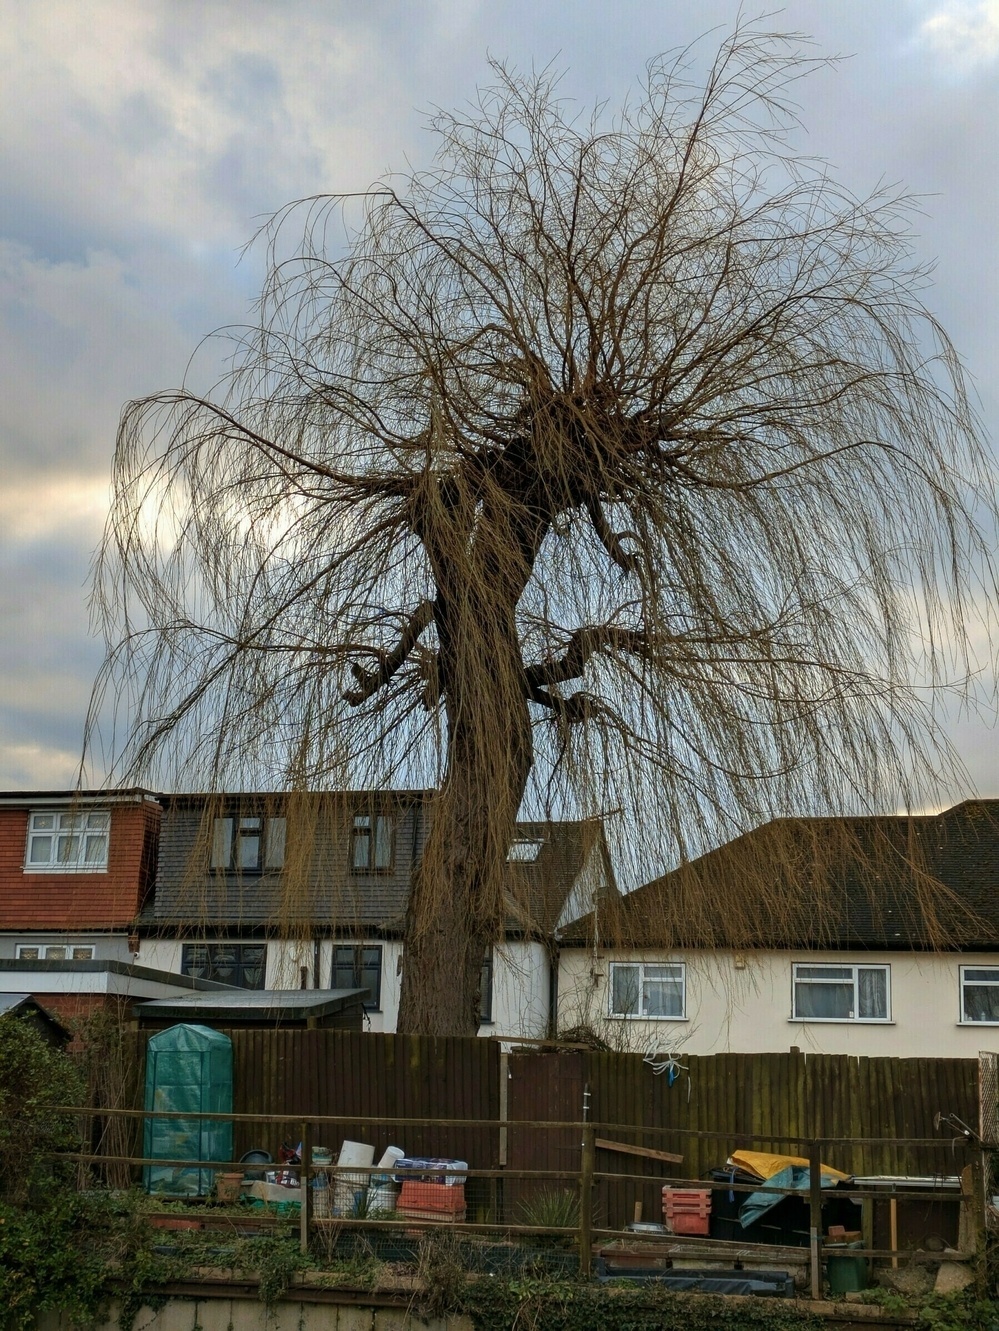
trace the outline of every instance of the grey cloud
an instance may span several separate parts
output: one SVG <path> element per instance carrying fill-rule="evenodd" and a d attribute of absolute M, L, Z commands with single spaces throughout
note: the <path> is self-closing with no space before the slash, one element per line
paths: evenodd
<path fill-rule="evenodd" d="M 92 0 L 84 22 L 76 0 L 36 0 L 0 38 L 7 68 L 0 95 L 5 134 L 0 144 L 0 466 L 20 495 L 68 476 L 99 493 L 106 480 L 118 414 L 124 400 L 179 382 L 199 339 L 221 324 L 243 321 L 260 279 L 260 252 L 236 262 L 260 215 L 317 190 L 359 190 L 391 169 L 425 164 L 430 141 L 421 130 L 429 107 L 469 101 L 488 76 L 489 53 L 528 70 L 552 62 L 565 69 L 564 92 L 584 104 L 603 98 L 615 105 L 636 86 L 648 58 L 736 20 L 739 0 L 704 0 L 697 7 L 621 0 L 613 6 L 581 0 L 570 8 L 522 0 L 497 5 L 478 0 L 378 0 L 326 7 L 309 0 L 249 0 L 237 7 Z M 797 86 L 805 126 L 801 147 L 833 162 L 845 182 L 861 194 L 886 177 L 929 195 L 914 244 L 921 261 L 940 255 L 935 286 L 928 294 L 981 384 L 987 426 L 995 431 L 999 409 L 991 384 L 999 340 L 999 277 L 991 260 L 997 203 L 999 90 L 989 69 L 949 66 L 918 33 L 930 4 L 871 5 L 870 0 L 789 0 L 771 25 L 813 33 L 817 52 L 851 57 Z M 82 577 L 97 528 L 57 486 L 51 490 L 52 522 L 37 535 L 22 528 L 0 556 L 0 586 L 17 588 L 20 602 L 5 601 L 0 666 L 0 784 L 43 783 L 76 747 L 99 648 L 88 634 Z M 983 791 L 999 792 L 986 720 L 952 727 Z M 209 384 L 221 363 L 211 347 L 198 359 L 199 386 Z M 716 40 L 709 37 L 699 49 L 703 61 Z"/>

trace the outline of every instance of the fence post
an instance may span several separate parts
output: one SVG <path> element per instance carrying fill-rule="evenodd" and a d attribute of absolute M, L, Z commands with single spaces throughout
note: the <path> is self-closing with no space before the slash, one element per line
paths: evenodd
<path fill-rule="evenodd" d="M 821 1275 L 821 1257 L 820 1248 L 822 1231 L 821 1172 L 821 1144 L 814 1140 L 809 1147 L 809 1200 L 811 1296 L 814 1301 L 820 1299 L 822 1290 Z"/>
<path fill-rule="evenodd" d="M 303 1254 L 307 1254 L 309 1249 L 309 1231 L 311 1204 L 312 1199 L 311 1178 L 312 1151 L 311 1128 L 309 1121 L 303 1121 L 301 1127 L 301 1157 L 300 1176 L 302 1184 L 302 1198 L 300 1214 L 300 1249 Z"/>
<path fill-rule="evenodd" d="M 579 1251 L 580 1273 L 583 1278 L 588 1278 L 591 1270 L 592 1228 L 593 1216 L 593 1181 L 595 1158 L 595 1138 L 593 1125 L 584 1122 L 581 1151 Z"/>

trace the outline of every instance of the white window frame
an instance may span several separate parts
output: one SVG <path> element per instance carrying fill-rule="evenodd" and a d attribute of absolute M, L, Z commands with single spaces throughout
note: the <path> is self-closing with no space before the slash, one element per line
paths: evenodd
<path fill-rule="evenodd" d="M 873 1024 L 884 1025 L 893 1024 L 892 1012 L 891 967 L 888 963 L 819 962 L 808 961 L 792 964 L 791 993 L 792 1021 L 805 1023 L 844 1024 Z M 852 981 L 853 991 L 853 1006 L 851 1015 L 830 1017 L 800 1016 L 797 1010 L 798 984 L 829 985 L 841 985 Z M 859 991 L 859 975 L 861 971 L 879 971 L 884 973 L 886 1014 L 878 1017 L 858 1016 L 860 996 Z M 799 971 L 828 971 L 826 978 L 813 975 L 799 976 Z M 851 972 L 850 976 L 843 975 L 845 971 Z"/>
<path fill-rule="evenodd" d="M 965 988 L 967 984 L 979 987 L 999 988 L 999 965 L 968 964 L 960 966 L 959 995 L 959 1024 L 973 1026 L 999 1026 L 999 1018 L 992 1020 L 968 1017 L 965 1002 Z M 979 972 L 988 972 L 995 978 L 967 980 L 968 971 Z"/>
<path fill-rule="evenodd" d="M 95 946 L 91 944 L 79 944 L 69 942 L 56 944 L 17 944 L 15 956 L 20 960 L 64 960 L 68 961 L 87 960 L 93 960 L 95 955 Z M 58 958 L 49 956 L 49 953 L 54 951 L 69 952 L 87 952 L 87 956 L 65 956 Z M 29 958 L 24 955 L 27 951 L 39 953 L 37 958 Z"/>
<path fill-rule="evenodd" d="M 107 873 L 111 825 L 111 813 L 105 809 L 82 810 L 37 809 L 29 812 L 26 848 L 23 868 L 25 873 L 59 874 L 70 873 L 97 874 Z M 78 844 L 74 858 L 58 859 L 59 838 L 75 838 Z M 100 838 L 104 841 L 103 859 L 87 861 L 88 842 Z M 46 840 L 50 843 L 50 858 L 43 861 L 35 858 L 38 850 Z"/>
<path fill-rule="evenodd" d="M 682 962 L 610 962 L 608 982 L 608 1015 L 612 1018 L 622 1020 L 667 1021 L 686 1021 L 686 965 Z M 679 981 L 681 1000 L 681 1011 L 677 1014 L 651 1014 L 646 1011 L 646 981 L 663 980 Z M 620 969 L 634 969 L 638 971 L 638 1010 L 633 1012 L 616 1011 L 614 1007 L 615 993 L 615 972 Z M 652 975 L 656 971 L 673 972 L 667 975 Z"/>
<path fill-rule="evenodd" d="M 536 863 L 539 858 L 545 843 L 543 838 L 525 838 L 515 838 L 511 843 L 508 851 L 507 862 L 517 864 L 527 864 Z"/>

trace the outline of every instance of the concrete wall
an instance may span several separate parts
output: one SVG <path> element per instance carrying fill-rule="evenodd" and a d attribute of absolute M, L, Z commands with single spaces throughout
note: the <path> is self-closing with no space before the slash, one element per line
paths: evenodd
<path fill-rule="evenodd" d="M 653 1049 L 694 1054 L 780 1052 L 797 1045 L 803 1052 L 902 1057 L 976 1057 L 980 1049 L 999 1049 L 999 1024 L 961 1023 L 959 966 L 999 966 L 996 953 L 920 955 L 884 952 L 691 952 L 671 954 L 649 951 L 568 949 L 562 952 L 559 971 L 558 1024 L 561 1031 L 587 1021 L 615 1049 L 649 1052 Z M 792 963 L 820 964 L 886 964 L 890 966 L 891 1022 L 792 1021 Z M 686 1019 L 644 1019 L 609 1016 L 609 963 L 624 961 L 678 961 L 686 964 Z"/>
<path fill-rule="evenodd" d="M 269 1308 L 257 1298 L 170 1299 L 157 1312 L 146 1306 L 139 1310 L 134 1322 L 135 1331 L 473 1331 L 471 1320 L 464 1317 L 423 1321 L 402 1309 L 355 1306 L 287 1300 Z M 74 1331 L 68 1319 L 50 1313 L 39 1315 L 36 1331 Z M 118 1331 L 118 1306 L 112 1303 L 106 1321 L 96 1323 L 91 1331 Z"/>

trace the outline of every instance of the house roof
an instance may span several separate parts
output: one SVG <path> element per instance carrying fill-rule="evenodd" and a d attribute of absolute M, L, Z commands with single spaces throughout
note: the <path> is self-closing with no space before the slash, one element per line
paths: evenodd
<path fill-rule="evenodd" d="M 999 800 L 968 800 L 934 816 L 776 819 L 617 899 L 568 925 L 559 935 L 564 946 L 599 944 L 637 947 L 834 948 L 917 950 L 945 947 L 991 950 L 999 947 Z"/>
<path fill-rule="evenodd" d="M 118 789 L 35 791 L 16 791 L 0 792 L 0 807 L 17 808 L 51 807 L 86 803 L 104 806 L 117 803 L 130 803 L 157 802 L 160 797 L 143 788 Z"/>
<path fill-rule="evenodd" d="M 392 936 L 402 933 L 413 871 L 423 852 L 427 832 L 429 793 L 424 791 L 354 792 L 292 797 L 256 793 L 164 796 L 156 896 L 140 921 L 144 932 L 243 929 L 263 932 L 302 929 L 347 936 L 359 933 Z M 527 843 L 529 858 L 508 862 L 507 933 L 551 935 L 595 847 L 601 855 L 605 878 L 611 875 L 600 820 L 524 822 L 517 826 L 516 843 Z M 287 818 L 284 870 L 241 875 L 208 869 L 209 820 L 239 811 Z M 350 834 L 354 813 L 391 812 L 396 819 L 392 867 L 382 871 L 353 871 L 350 866 Z"/>
<path fill-rule="evenodd" d="M 137 965 L 112 959 L 70 960 L 18 959 L 0 959 L 0 992 L 63 993 L 103 993 L 134 998 L 171 996 L 188 991 L 232 993 L 234 988 L 218 982 Z"/>

